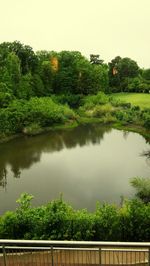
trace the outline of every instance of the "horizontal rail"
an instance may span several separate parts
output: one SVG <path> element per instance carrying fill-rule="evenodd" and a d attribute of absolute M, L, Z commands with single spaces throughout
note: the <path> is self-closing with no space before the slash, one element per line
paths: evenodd
<path fill-rule="evenodd" d="M 12 250 L 10 249 L 16 250 L 14 249 L 21 250 L 36 250 L 41 251 L 39 250 L 43 251 L 42 250 L 46 251 L 47 250 L 51 250 L 51 246 L 49 247 L 42 247 L 38 246 L 40 247 L 31 246 L 33 247 L 29 246 L 5 246 L 6 251 L 7 249 Z M 101 251 L 111 251 L 128 252 L 133 252 L 131 251 L 138 252 L 146 252 L 150 249 L 148 247 L 147 249 L 142 247 L 143 248 L 137 249 L 126 248 L 122 249 L 124 248 L 119 248 L 113 247 L 115 248 L 111 248 L 107 247 L 109 248 L 101 248 Z M 71 247 L 73 248 L 67 247 L 53 247 L 53 251 L 54 250 L 58 251 L 56 250 L 72 251 L 76 250 L 77 251 L 99 251 L 99 248 L 81 248 L 73 247 L 75 248 Z M 0 249 L 4 248 L 2 247 L 4 246 L 0 246 Z"/>
<path fill-rule="evenodd" d="M 74 247 L 114 247 L 143 247 L 150 248 L 150 242 L 112 242 L 100 241 L 102 242 L 96 241 L 58 241 L 40 240 L 13 240 L 1 239 L 0 242 L 0 246 L 8 246 L 6 245 L 15 246 L 13 245 L 20 246 L 40 246 L 44 247 L 48 246 L 59 247 L 63 247 L 67 246 Z"/>

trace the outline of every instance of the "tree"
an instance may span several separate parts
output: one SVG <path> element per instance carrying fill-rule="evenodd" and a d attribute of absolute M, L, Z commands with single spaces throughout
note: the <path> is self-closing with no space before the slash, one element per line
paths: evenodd
<path fill-rule="evenodd" d="M 33 87 L 33 83 L 31 82 L 33 82 L 31 73 L 27 73 L 26 75 L 22 75 L 18 89 L 16 93 L 17 98 L 24 99 L 28 99 L 33 96 L 34 96 Z"/>
<path fill-rule="evenodd" d="M 45 87 L 41 88 L 41 96 L 49 96 L 53 91 L 52 84 L 53 86 L 53 76 L 52 69 L 50 61 L 43 61 L 41 65 L 40 74 L 41 80 L 44 86 Z M 43 92 L 42 90 L 43 88 Z"/>
<path fill-rule="evenodd" d="M 142 72 L 142 76 L 145 80 L 150 81 L 150 69 L 143 69 Z"/>
<path fill-rule="evenodd" d="M 109 65 L 109 69 L 108 73 L 109 77 L 109 84 L 112 89 L 113 87 L 113 90 L 118 91 L 119 91 L 120 87 L 120 77 L 118 73 L 118 65 L 121 60 L 121 58 L 122 57 L 118 56 L 113 59 L 112 60 L 108 65 Z"/>
<path fill-rule="evenodd" d="M 33 94 L 38 97 L 44 96 L 45 95 L 44 92 L 45 91 L 43 82 L 40 76 L 40 74 L 36 73 L 38 74 L 33 74 L 32 77 L 32 86 Z"/>
<path fill-rule="evenodd" d="M 12 51 L 17 55 L 20 60 L 21 64 L 21 68 L 22 74 L 26 74 L 31 71 L 32 72 L 36 72 L 36 70 L 38 67 L 38 59 L 33 50 L 31 46 L 22 44 L 20 42 L 16 41 L 12 42 L 14 43 L 10 43 L 9 48 L 10 46 L 10 51 Z"/>
<path fill-rule="evenodd" d="M 19 85 L 21 78 L 21 77 L 20 61 L 19 58 L 15 55 L 16 54 L 12 52 L 10 53 L 9 53 L 7 57 L 6 66 L 10 80 L 9 82 L 12 83 L 8 86 L 10 86 L 12 90 L 14 95 L 16 95 L 17 89 Z"/>
<path fill-rule="evenodd" d="M 146 203 L 150 202 L 150 178 L 135 177 L 133 178 L 132 178 L 130 182 L 132 186 L 136 189 L 137 193 L 136 191 L 136 196 L 141 199 L 144 203 Z"/>
<path fill-rule="evenodd" d="M 109 79 L 110 85 L 111 87 L 115 87 L 115 91 L 126 91 L 128 86 L 128 80 L 131 78 L 137 77 L 139 74 L 139 68 L 136 62 L 133 60 L 127 57 L 126 58 L 122 58 L 119 56 L 116 57 L 116 58 L 111 61 L 111 63 L 109 63 Z"/>
<path fill-rule="evenodd" d="M 3 108 L 8 106 L 9 104 L 13 99 L 14 98 L 12 93 L 11 92 L 11 91 L 7 86 L 5 83 L 0 82 L 0 108 Z"/>
<path fill-rule="evenodd" d="M 91 54 L 90 57 L 90 63 L 95 64 L 102 65 L 104 61 L 105 60 L 103 60 L 99 58 L 100 56 L 101 55 L 97 55 Z"/>
<path fill-rule="evenodd" d="M 127 77 L 130 78 L 132 78 L 138 76 L 139 72 L 139 68 L 137 64 L 134 60 L 131 59 L 126 57 L 127 58 L 123 58 L 118 62 L 117 69 L 121 80 Z"/>
<path fill-rule="evenodd" d="M 89 94 L 96 93 L 100 90 L 104 90 L 105 84 L 107 87 L 108 83 L 108 78 L 107 69 L 106 65 L 97 64 L 92 63 L 92 64 L 83 56 L 82 56 L 80 52 L 75 51 L 69 52 L 71 51 L 63 51 L 53 57 L 57 59 L 57 69 L 54 71 L 53 69 L 53 85 L 54 93 L 59 94 L 65 93 L 70 94 L 85 94 L 85 95 Z M 51 63 L 52 65 L 52 61 L 51 59 Z"/>

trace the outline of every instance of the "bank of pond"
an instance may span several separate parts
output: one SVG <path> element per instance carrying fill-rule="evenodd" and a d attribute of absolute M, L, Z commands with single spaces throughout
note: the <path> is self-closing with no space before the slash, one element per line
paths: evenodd
<path fill-rule="evenodd" d="M 109 241 L 150 241 L 150 204 L 145 204 L 141 201 L 136 199 L 130 200 L 124 200 L 121 207 L 111 204 L 104 203 L 104 204 L 97 203 L 96 211 L 91 213 L 85 209 L 77 210 L 73 209 L 71 205 L 65 202 L 62 198 L 62 196 L 58 199 L 52 201 L 45 205 L 36 208 L 30 206 L 31 199 L 34 198 L 29 194 L 25 193 L 16 201 L 19 203 L 19 207 L 13 212 L 8 212 L 0 217 L 0 238 L 5 239 L 39 239 L 62 240 Z"/>
<path fill-rule="evenodd" d="M 3 142 L 13 138 L 21 134 L 24 135 L 35 135 L 49 130 L 50 129 L 79 126 L 79 124 L 94 123 L 96 122 L 105 125 L 110 124 L 117 128 L 128 129 L 132 131 L 138 132 L 149 139 L 150 137 L 150 108 L 146 108 L 141 110 L 139 106 L 132 106 L 130 103 L 124 102 L 115 97 L 106 95 L 102 92 L 100 92 L 96 95 L 91 95 L 87 96 L 79 95 L 53 95 L 50 97 L 35 97 L 28 100 L 17 100 L 12 101 L 7 108 L 0 108 L 0 141 Z"/>

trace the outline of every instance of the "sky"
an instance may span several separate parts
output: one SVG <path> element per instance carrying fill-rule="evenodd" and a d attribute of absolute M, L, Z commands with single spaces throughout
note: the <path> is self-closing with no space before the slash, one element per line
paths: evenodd
<path fill-rule="evenodd" d="M 0 0 L 0 43 L 7 41 L 13 41 L 17 40 L 24 44 L 30 45 L 35 51 L 40 50 L 54 50 L 58 52 L 64 50 L 75 51 L 80 51 L 84 56 L 89 57 L 90 54 L 99 54 L 100 56 L 106 63 L 111 61 L 116 56 L 129 57 L 136 61 L 141 68 L 150 68 L 150 0 Z"/>

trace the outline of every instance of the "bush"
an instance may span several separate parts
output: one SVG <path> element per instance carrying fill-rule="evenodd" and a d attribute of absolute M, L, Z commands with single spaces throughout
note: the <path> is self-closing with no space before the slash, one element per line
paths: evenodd
<path fill-rule="evenodd" d="M 122 207 L 119 212 L 120 224 L 119 222 L 121 237 L 120 241 L 130 241 L 134 242 L 134 241 L 138 242 L 139 241 L 149 241 L 150 231 L 149 220 L 150 222 L 150 204 L 146 205 L 142 202 L 138 200 L 132 200 L 130 201 L 125 201 Z"/>
<path fill-rule="evenodd" d="M 126 109 L 132 108 L 131 107 L 131 103 L 129 103 L 122 101 L 119 99 L 113 98 L 115 97 L 110 96 L 109 99 L 109 101 L 113 106 L 118 107 L 122 107 Z"/>
<path fill-rule="evenodd" d="M 143 117 L 144 122 L 144 126 L 146 129 L 150 129 L 150 114 L 146 113 L 148 114 L 144 114 Z"/>
<path fill-rule="evenodd" d="M 94 240 L 98 241 L 99 240 L 108 241 L 112 241 L 118 239 L 119 241 L 120 237 L 119 216 L 118 210 L 115 205 L 106 204 L 106 203 L 102 205 L 97 205 L 96 214 L 95 212 L 94 219 L 94 229 L 95 233 L 94 236 Z"/>
<path fill-rule="evenodd" d="M 53 95 L 52 98 L 55 102 L 61 104 L 66 105 L 66 103 L 69 107 L 74 108 L 78 108 L 81 104 L 83 97 L 83 95 L 79 94 L 64 94 L 60 95 Z"/>
<path fill-rule="evenodd" d="M 133 118 L 131 114 L 130 116 L 127 112 L 121 111 L 117 111 L 115 115 L 116 115 L 117 120 L 121 121 L 124 125 L 125 124 L 133 121 Z"/>
<path fill-rule="evenodd" d="M 88 96 L 83 99 L 82 104 L 84 105 L 85 109 L 88 109 L 90 105 L 91 106 L 98 105 L 102 105 L 108 103 L 109 99 L 107 95 L 106 95 L 102 92 L 100 92 L 96 95 Z"/>
<path fill-rule="evenodd" d="M 109 104 L 106 104 L 101 106 L 99 105 L 95 106 L 94 110 L 93 111 L 93 116 L 96 117 L 101 117 L 107 115 L 105 114 L 110 114 L 114 112 L 114 108 Z"/>
<path fill-rule="evenodd" d="M 24 128 L 23 130 L 23 134 L 24 133 L 28 135 L 34 135 L 38 134 L 42 132 L 42 130 L 41 126 L 37 123 L 33 123 L 35 122 L 32 123 Z"/>
<path fill-rule="evenodd" d="M 117 119 L 115 119 L 117 118 L 113 116 L 109 113 L 104 116 L 103 121 L 105 124 L 110 123 L 116 122 Z"/>
<path fill-rule="evenodd" d="M 28 101 L 16 100 L 10 105 L 6 108 L 4 109 L 0 109 L 0 132 L 2 133 L 11 134 L 11 133 L 30 132 L 38 130 L 39 131 L 41 127 L 47 127 L 58 123 L 62 124 L 66 122 L 67 120 L 71 119 L 75 119 L 75 115 L 74 111 L 69 108 L 68 106 L 64 106 L 59 104 L 56 104 L 52 99 L 48 97 L 39 98 L 35 97 L 37 98 L 32 98 Z"/>

